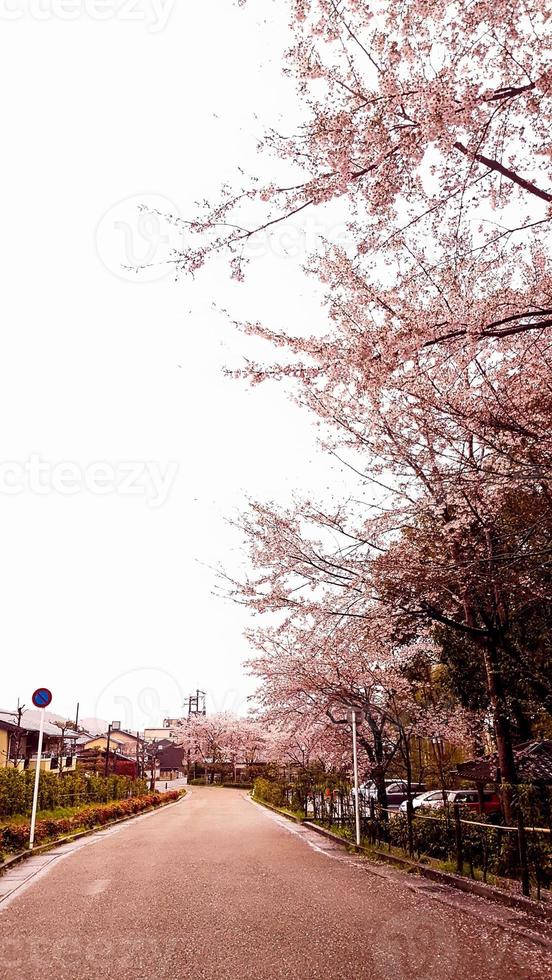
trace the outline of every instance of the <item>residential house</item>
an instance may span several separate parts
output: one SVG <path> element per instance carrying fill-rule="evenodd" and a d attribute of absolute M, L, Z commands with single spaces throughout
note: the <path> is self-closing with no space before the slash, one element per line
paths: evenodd
<path fill-rule="evenodd" d="M 170 739 L 165 739 L 160 741 L 156 747 L 156 752 L 159 770 L 159 779 L 164 780 L 170 780 L 181 777 L 187 774 L 187 768 L 183 746 L 174 744 Z"/>
<path fill-rule="evenodd" d="M 15 725 L 9 721 L 6 717 L 8 713 L 4 712 L 0 712 L 0 768 L 4 768 L 9 765 L 11 743 L 13 734 L 17 730 Z"/>
<path fill-rule="evenodd" d="M 36 768 L 38 748 L 40 720 L 34 713 L 24 710 L 19 721 L 17 713 L 1 710 L 0 715 L 0 766 L 9 766 L 23 770 Z M 76 770 L 75 742 L 78 734 L 70 729 L 64 732 L 45 717 L 43 729 L 43 740 L 41 764 L 41 770 L 61 773 Z"/>
<path fill-rule="evenodd" d="M 104 752 L 107 751 L 107 744 L 109 740 L 110 751 L 116 751 L 121 754 L 130 758 L 135 758 L 140 747 L 143 743 L 144 739 L 137 734 L 122 730 L 112 730 L 111 732 L 98 735 L 88 739 L 83 743 L 85 749 L 97 749 Z"/>
<path fill-rule="evenodd" d="M 162 728 L 149 728 L 144 730 L 144 737 L 147 742 L 159 742 L 169 740 L 173 743 L 182 740 L 182 721 L 177 719 L 166 719 Z"/>
<path fill-rule="evenodd" d="M 112 731 L 82 740 L 77 749 L 80 766 L 88 771 L 99 772 L 105 771 L 135 777 L 142 767 L 142 758 L 144 754 L 144 739 L 137 734 L 122 730 L 110 730 Z"/>
<path fill-rule="evenodd" d="M 514 758 L 519 780 L 523 783 L 548 785 L 552 785 L 552 739 L 540 739 L 517 744 L 514 748 Z M 455 773 L 460 779 L 473 781 L 481 786 L 500 783 L 500 771 L 498 753 L 494 752 L 487 755 L 462 762 L 457 765 Z"/>

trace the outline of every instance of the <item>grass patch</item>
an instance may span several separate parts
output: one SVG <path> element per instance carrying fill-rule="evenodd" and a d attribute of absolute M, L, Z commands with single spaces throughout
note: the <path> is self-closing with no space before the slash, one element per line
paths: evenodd
<path fill-rule="evenodd" d="M 315 824 L 337 836 L 344 840 L 354 842 L 352 831 L 348 827 L 332 826 L 330 829 L 327 825 L 327 822 L 312 819 L 310 822 Z M 363 846 L 366 846 L 366 842 L 363 842 Z"/>
<path fill-rule="evenodd" d="M 37 811 L 37 820 L 48 819 L 61 819 L 71 817 L 75 814 L 89 808 L 81 806 L 59 808 Z M 17 825 L 29 823 L 31 813 L 24 815 L 16 815 L 8 817 L 0 817 L 0 827 L 11 825 Z M 92 807 L 94 804 L 90 804 Z"/>
<path fill-rule="evenodd" d="M 252 799 L 280 813 L 302 821 L 306 819 L 304 811 L 300 810 L 293 810 L 289 808 L 276 805 L 257 796 L 253 792 Z"/>
<path fill-rule="evenodd" d="M 463 875 L 458 875 L 455 861 L 435 858 L 423 853 L 418 857 L 410 858 L 401 847 L 393 846 L 389 847 L 387 843 L 374 844 L 367 838 L 361 836 L 361 845 L 368 856 L 374 860 L 380 859 L 382 853 L 388 854 L 394 857 L 406 860 L 450 874 L 498 887 L 505 887 L 506 881 L 487 871 L 486 881 L 481 869 L 474 867 L 472 877 L 466 862 Z M 355 843 L 353 833 L 349 827 L 334 826 L 328 829 L 327 822 L 319 820 L 310 820 L 315 824 L 348 842 Z"/>
<path fill-rule="evenodd" d="M 304 812 L 300 810 L 296 811 L 287 808 L 281 807 L 276 808 L 284 814 L 300 820 L 304 820 L 305 816 Z"/>

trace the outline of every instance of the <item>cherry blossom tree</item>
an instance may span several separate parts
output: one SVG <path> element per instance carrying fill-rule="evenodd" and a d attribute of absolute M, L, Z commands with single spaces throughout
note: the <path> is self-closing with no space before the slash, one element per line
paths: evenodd
<path fill-rule="evenodd" d="M 350 770 L 350 742 L 345 732 L 340 730 L 331 722 L 326 713 L 312 703 L 297 698 L 293 704 L 278 700 L 274 711 L 269 707 L 267 696 L 262 695 L 263 712 L 262 717 L 270 732 L 269 750 L 270 762 L 283 766 L 284 772 L 288 766 L 290 772 L 296 771 L 306 776 L 318 770 L 323 772 L 346 773 Z"/>
<path fill-rule="evenodd" d="M 391 765 L 403 760 L 410 779 L 412 774 L 410 748 L 412 739 L 439 737 L 454 742 L 467 740 L 465 719 L 454 703 L 438 702 L 434 694 L 428 699 L 428 690 L 431 686 L 431 666 L 435 661 L 432 643 L 419 641 L 400 646 L 387 631 L 391 624 L 381 617 L 371 623 L 345 619 L 329 628 L 324 606 L 317 614 L 312 604 L 303 619 L 295 612 L 293 623 L 287 622 L 285 630 L 269 628 L 256 631 L 250 638 L 258 650 L 249 666 L 261 683 L 258 698 L 261 709 L 272 726 L 283 728 L 287 746 L 290 736 L 295 747 L 295 761 L 307 766 L 312 763 L 313 747 L 308 739 L 316 737 L 316 749 L 320 754 L 320 742 L 326 748 L 319 760 L 333 758 L 335 767 L 351 770 L 351 746 L 347 709 L 353 707 L 363 712 L 364 722 L 358 733 L 363 776 L 374 780 L 380 804 L 387 806 L 385 778 Z M 423 661 L 429 667 L 426 673 L 412 670 Z"/>
<path fill-rule="evenodd" d="M 178 742 L 182 746 L 190 762 L 199 762 L 206 772 L 206 779 L 210 767 L 213 775 L 217 767 L 232 766 L 235 780 L 237 764 L 244 764 L 249 771 L 260 761 L 264 761 L 263 757 L 269 743 L 269 733 L 254 717 L 239 717 L 228 712 L 219 712 L 212 715 L 199 715 L 180 720 Z"/>
<path fill-rule="evenodd" d="M 288 182 L 253 180 L 242 188 L 228 184 L 223 197 L 188 224 L 198 241 L 177 258 L 181 268 L 194 272 L 211 252 L 231 249 L 234 276 L 242 276 L 243 250 L 251 237 L 302 211 L 338 199 L 346 201 L 356 245 L 366 254 L 400 246 L 406 259 L 408 249 L 443 258 L 492 242 L 515 242 L 531 228 L 533 232 L 548 221 L 552 192 L 549 179 L 550 69 L 548 56 L 549 12 L 543 0 L 516 0 L 507 6 L 485 0 L 476 2 L 407 0 L 401 5 L 353 0 L 290 0 L 291 45 L 285 57 L 285 70 L 295 78 L 305 117 L 295 133 L 268 132 L 264 145 L 289 166 Z"/>
<path fill-rule="evenodd" d="M 234 751 L 235 741 L 235 718 L 227 712 L 220 712 L 210 716 L 198 715 L 182 720 L 180 725 L 179 742 L 183 747 L 190 761 L 198 762 L 203 766 L 207 782 L 210 765 L 213 775 L 216 766 L 227 761 Z"/>
<path fill-rule="evenodd" d="M 355 704 L 354 683 L 363 689 L 362 666 L 367 655 L 369 666 L 382 660 L 388 669 L 391 652 L 409 635 L 419 635 L 438 622 L 473 640 L 472 655 L 481 655 L 486 674 L 503 779 L 506 783 L 515 781 L 509 713 L 501 673 L 501 653 L 509 643 L 517 617 L 540 602 L 548 587 L 546 575 L 542 581 L 542 552 L 548 549 L 546 536 L 540 541 L 541 526 L 537 523 L 531 548 L 526 512 L 501 529 L 489 510 L 480 524 L 472 512 L 448 494 L 445 509 L 422 497 L 401 513 L 386 511 L 356 527 L 345 507 L 329 515 L 313 507 L 303 507 L 292 514 L 257 505 L 242 525 L 251 543 L 251 557 L 255 574 L 244 583 L 233 583 L 231 592 L 258 612 L 278 614 L 279 623 L 272 631 L 277 653 L 264 668 L 263 679 L 270 693 L 270 669 L 276 679 L 271 699 L 285 701 L 278 679 L 285 670 L 288 638 L 300 649 L 308 648 L 309 631 L 328 635 L 328 643 L 318 642 L 317 653 L 321 669 L 331 662 L 337 624 L 347 621 L 369 626 L 355 636 L 343 631 L 345 649 L 350 652 L 352 688 L 339 686 L 346 702 Z M 379 654 L 374 653 L 370 640 L 378 635 Z M 307 678 L 317 676 L 308 662 Z M 489 541 L 489 528 L 501 533 Z M 303 633 L 294 634 L 299 620 L 303 625 Z M 300 677 L 293 662 L 291 677 Z M 379 678 L 376 688 L 384 686 Z"/>
<path fill-rule="evenodd" d="M 344 460 L 361 481 L 362 491 L 353 500 L 332 506 L 301 500 L 290 510 L 255 504 L 241 525 L 250 543 L 251 577 L 230 587 L 233 596 L 258 612 L 276 615 L 276 624 L 260 642 L 282 645 L 268 665 L 260 665 L 267 697 L 293 711 L 306 695 L 277 686 L 278 658 L 300 656 L 302 642 L 336 680 L 331 645 L 337 631 L 352 660 L 345 697 L 367 690 L 366 671 L 381 670 L 372 690 L 387 692 L 383 741 L 388 745 L 387 725 L 405 745 L 401 718 L 419 726 L 416 696 L 397 685 L 395 657 L 417 637 L 428 641 L 437 625 L 469 639 L 471 655 L 480 657 L 487 683 L 503 781 L 516 782 L 510 715 L 502 666 L 523 621 L 550 596 L 551 361 L 552 282 L 547 234 L 550 220 L 550 70 L 546 58 L 550 16 L 542 0 L 503 4 L 408 0 L 401 4 L 297 0 L 291 4 L 292 45 L 286 59 L 305 109 L 303 125 L 291 136 L 270 132 L 265 142 L 289 167 L 290 181 L 232 187 L 190 222 L 191 242 L 175 260 L 179 271 L 196 272 L 211 254 L 229 251 L 233 275 L 242 280 L 249 239 L 310 208 L 342 207 L 351 237 L 345 246 L 325 241 L 306 268 L 325 285 L 327 325 L 308 325 L 298 335 L 277 324 L 249 323 L 237 326 L 271 344 L 281 354 L 237 373 L 255 383 L 267 380 L 292 382 L 294 397 L 318 419 L 323 447 Z M 315 693 L 331 712 L 337 695 L 335 686 Z M 376 631 L 385 638 L 378 657 L 371 644 Z M 380 724 L 384 716 L 376 697 L 374 709 Z"/>

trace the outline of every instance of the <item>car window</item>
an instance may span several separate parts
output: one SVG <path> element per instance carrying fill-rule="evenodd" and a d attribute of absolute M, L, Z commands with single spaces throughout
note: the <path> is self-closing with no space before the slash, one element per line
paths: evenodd
<path fill-rule="evenodd" d="M 429 795 L 425 798 L 430 801 L 442 798 L 442 793 L 440 792 L 435 792 L 428 794 Z"/>

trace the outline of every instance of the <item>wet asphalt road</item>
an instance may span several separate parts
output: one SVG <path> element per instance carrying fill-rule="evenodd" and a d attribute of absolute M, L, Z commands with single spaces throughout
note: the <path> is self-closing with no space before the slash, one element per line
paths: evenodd
<path fill-rule="evenodd" d="M 411 976 L 427 980 L 538 980 L 552 976 L 552 944 L 531 920 L 478 898 L 473 899 L 351 856 L 312 832 L 288 823 L 251 803 L 242 792 L 216 788 L 195 788 L 183 802 L 100 835 L 64 852 L 0 905 L 0 977 L 14 980 L 122 980 L 144 978 L 151 980 L 251 978 L 255 980 L 317 980 L 389 980 Z M 523 933 L 527 925 L 536 934 Z"/>

